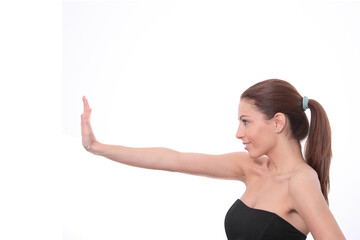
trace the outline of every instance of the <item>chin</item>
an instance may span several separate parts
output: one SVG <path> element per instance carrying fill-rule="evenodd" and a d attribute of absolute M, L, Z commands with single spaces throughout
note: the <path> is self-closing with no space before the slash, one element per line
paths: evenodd
<path fill-rule="evenodd" d="M 261 152 L 248 151 L 250 157 L 254 159 L 262 157 L 262 156 L 266 154 Z"/>
<path fill-rule="evenodd" d="M 250 157 L 253 158 L 257 158 L 258 156 L 258 154 L 253 154 L 255 153 L 248 151 L 250 152 L 248 152 Z"/>

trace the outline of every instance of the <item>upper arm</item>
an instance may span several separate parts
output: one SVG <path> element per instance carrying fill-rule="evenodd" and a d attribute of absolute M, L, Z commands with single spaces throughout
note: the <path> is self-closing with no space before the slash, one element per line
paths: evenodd
<path fill-rule="evenodd" d="M 249 163 L 250 159 L 248 153 L 244 152 L 235 152 L 231 153 L 217 155 L 213 155 L 197 153 L 179 153 L 177 164 L 176 171 L 191 174 L 217 178 L 238 180 L 245 181 L 245 174 L 244 174 L 246 167 Z"/>
<path fill-rule="evenodd" d="M 295 176 L 290 180 L 289 187 L 289 192 L 293 202 L 296 210 L 300 215 L 308 227 L 315 240 L 320 240 L 324 239 L 328 240 L 335 239 L 337 240 L 345 238 L 334 217 L 330 211 L 326 202 L 322 194 L 319 182 L 316 173 L 311 173 L 302 173 Z"/>

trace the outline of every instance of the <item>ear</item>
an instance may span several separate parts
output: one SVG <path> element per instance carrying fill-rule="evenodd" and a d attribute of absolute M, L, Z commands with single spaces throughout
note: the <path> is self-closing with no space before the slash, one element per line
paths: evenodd
<path fill-rule="evenodd" d="M 287 119 L 285 115 L 286 114 L 280 113 L 276 113 L 273 118 L 275 129 L 276 132 L 279 133 L 283 131 L 285 127 Z"/>

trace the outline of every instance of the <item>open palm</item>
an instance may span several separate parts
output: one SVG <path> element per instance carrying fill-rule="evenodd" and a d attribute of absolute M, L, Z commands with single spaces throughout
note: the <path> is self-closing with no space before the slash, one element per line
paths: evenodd
<path fill-rule="evenodd" d="M 91 151 L 94 144 L 98 142 L 97 141 L 94 135 L 92 130 L 90 121 L 91 113 L 92 110 L 89 105 L 88 101 L 84 95 L 82 99 L 83 100 L 84 106 L 84 111 L 81 115 L 81 129 L 82 139 L 82 143 L 84 147 L 87 151 Z"/>

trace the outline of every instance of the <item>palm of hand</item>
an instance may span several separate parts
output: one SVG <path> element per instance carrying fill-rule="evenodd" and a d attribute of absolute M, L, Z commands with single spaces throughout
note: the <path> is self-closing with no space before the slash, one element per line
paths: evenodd
<path fill-rule="evenodd" d="M 91 113 L 92 109 L 91 109 L 87 100 L 85 96 L 83 96 L 82 101 L 83 99 L 84 107 L 84 111 L 81 115 L 81 129 L 82 139 L 82 143 L 84 147 L 87 151 L 91 151 L 92 149 L 93 144 L 97 142 L 92 130 L 90 121 Z"/>

